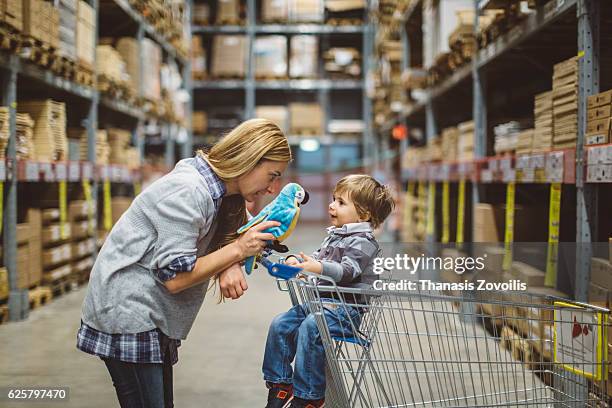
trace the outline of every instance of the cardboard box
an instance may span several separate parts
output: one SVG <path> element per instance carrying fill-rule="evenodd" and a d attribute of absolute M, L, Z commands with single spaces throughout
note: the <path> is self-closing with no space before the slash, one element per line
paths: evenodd
<path fill-rule="evenodd" d="M 27 223 L 23 224 L 17 224 L 16 235 L 17 243 L 18 245 L 22 244 L 27 243 L 30 238 L 31 234 L 30 229 L 30 225 Z"/>
<path fill-rule="evenodd" d="M 494 243 L 499 242 L 500 231 L 498 229 L 493 205 L 484 203 L 479 203 L 474 206 L 474 219 L 473 242 L 479 242 Z"/>
<path fill-rule="evenodd" d="M 318 37 L 313 35 L 296 35 L 291 37 L 290 44 L 290 52 L 291 54 L 289 67 L 290 73 L 290 77 L 295 78 L 314 78 L 318 77 Z"/>
<path fill-rule="evenodd" d="M 29 282 L 29 266 L 30 254 L 28 245 L 23 245 L 17 247 L 17 258 L 16 262 L 17 270 L 17 289 L 28 289 L 30 285 Z"/>
<path fill-rule="evenodd" d="M 45 272 L 43 276 L 43 282 L 47 283 L 51 283 L 69 275 L 72 273 L 72 268 L 70 264 L 67 264 L 62 266 L 55 268 Z"/>
<path fill-rule="evenodd" d="M 587 122 L 587 135 L 602 134 L 609 134 L 610 130 L 611 122 L 611 118 L 607 118 L 601 119 L 594 120 Z"/>
<path fill-rule="evenodd" d="M 85 238 L 89 236 L 89 223 L 86 219 L 85 221 L 81 221 L 73 222 L 71 225 L 71 236 L 73 240 L 76 240 Z"/>
<path fill-rule="evenodd" d="M 591 283 L 599 286 L 608 290 L 612 290 L 612 264 L 606 259 L 599 258 L 593 257 L 591 260 Z"/>
<path fill-rule="evenodd" d="M 354 10 L 364 9 L 366 6 L 366 0 L 325 0 L 325 8 L 332 12 L 341 12 L 345 11 Z"/>
<path fill-rule="evenodd" d="M 284 78 L 287 74 L 287 40 L 286 36 L 278 35 L 272 35 L 268 36 L 260 36 L 255 38 L 253 49 L 255 61 L 255 76 L 258 78 Z"/>
<path fill-rule="evenodd" d="M 86 256 L 91 256 L 95 249 L 95 244 L 93 239 L 87 239 L 79 242 L 73 243 L 71 249 L 72 259 L 80 259 Z"/>
<path fill-rule="evenodd" d="M 43 35 L 41 31 L 41 27 L 42 25 L 39 21 L 42 14 L 42 0 L 22 0 L 22 13 L 23 19 L 22 26 L 23 34 L 26 36 L 30 36 L 36 39 L 41 40 Z"/>
<path fill-rule="evenodd" d="M 229 24 L 238 24 L 240 20 L 239 17 L 239 0 L 218 0 L 217 5 L 217 9 L 216 24 L 220 25 Z"/>
<path fill-rule="evenodd" d="M 587 120 L 590 121 L 610 118 L 612 111 L 612 104 L 602 106 L 588 109 L 587 116 Z"/>
<path fill-rule="evenodd" d="M 595 95 L 589 96 L 587 100 L 588 108 L 589 109 L 605 105 L 610 105 L 612 102 L 612 90 L 609 90 Z"/>
<path fill-rule="evenodd" d="M 18 31 L 22 31 L 23 27 L 23 7 L 22 0 L 2 0 L 1 4 L 2 20 L 7 24 L 14 28 Z"/>
<path fill-rule="evenodd" d="M 512 275 L 526 284 L 528 288 L 534 286 L 544 286 L 545 272 L 524 263 L 516 261 L 514 261 L 511 266 L 510 271 Z"/>
<path fill-rule="evenodd" d="M 604 307 L 608 307 L 610 298 L 610 293 L 607 289 L 595 284 L 591 283 L 589 285 L 588 298 L 588 302 L 592 304 Z"/>
<path fill-rule="evenodd" d="M 95 26 L 87 23 L 81 19 L 77 19 L 76 40 L 76 53 L 78 62 L 93 70 L 96 49 L 94 40 Z"/>
<path fill-rule="evenodd" d="M 138 42 L 135 38 L 129 37 L 123 37 L 118 40 L 115 48 L 122 58 L 125 63 L 125 67 L 126 71 L 129 76 L 129 80 L 128 81 L 132 89 L 137 93 L 140 82 L 140 71 L 139 48 Z"/>
<path fill-rule="evenodd" d="M 96 25 L 95 15 L 94 8 L 85 1 L 79 0 L 77 8 L 77 18 L 92 27 L 95 27 Z"/>
<path fill-rule="evenodd" d="M 4 299 L 8 298 L 10 292 L 8 278 L 8 271 L 5 267 L 1 267 L 0 270 L 0 300 L 4 300 Z"/>
<path fill-rule="evenodd" d="M 246 58 L 248 47 L 247 37 L 242 35 L 216 35 L 213 40 L 213 56 L 211 70 L 211 75 L 219 77 L 236 77 L 243 78 L 246 74 Z"/>
<path fill-rule="evenodd" d="M 64 231 L 64 235 L 62 238 L 62 226 L 59 222 L 45 227 L 42 231 L 41 241 L 43 245 L 48 246 L 48 245 L 67 240 L 71 238 L 71 224 L 66 222 L 63 226 Z"/>
<path fill-rule="evenodd" d="M 192 115 L 192 129 L 193 133 L 200 134 L 204 134 L 207 132 L 208 128 L 207 113 L 203 111 L 194 111 Z"/>
<path fill-rule="evenodd" d="M 127 209 L 128 209 L 132 202 L 132 198 L 124 197 L 113 197 L 111 201 L 111 205 L 113 225 L 115 224 Z"/>
<path fill-rule="evenodd" d="M 320 105 L 316 103 L 289 103 L 290 129 L 290 133 L 295 134 L 302 134 L 323 135 L 324 131 L 323 121 L 324 115 L 323 111 Z"/>
<path fill-rule="evenodd" d="M 55 208 L 51 209 L 46 209 L 42 210 L 42 218 L 43 224 L 47 224 L 58 221 L 60 217 L 60 210 Z"/>
<path fill-rule="evenodd" d="M 141 79 L 144 97 L 154 101 L 157 101 L 161 99 L 161 76 L 160 74 L 162 62 L 162 51 L 160 46 L 152 40 L 146 38 L 140 43 L 142 54 L 144 58 L 143 63 L 143 70 Z"/>
<path fill-rule="evenodd" d="M 76 220 L 87 219 L 89 216 L 89 206 L 86 200 L 76 200 L 70 202 L 68 208 L 68 218 L 71 222 Z M 95 207 L 92 212 L 95 217 Z"/>
<path fill-rule="evenodd" d="M 192 19 L 195 25 L 208 25 L 210 22 L 210 4 L 205 4 L 198 3 L 193 5 L 193 14 Z"/>
<path fill-rule="evenodd" d="M 43 267 L 45 269 L 53 266 L 71 260 L 71 244 L 67 243 L 53 248 L 47 249 L 42 251 Z"/>
<path fill-rule="evenodd" d="M 322 23 L 324 20 L 324 9 L 323 0 L 289 0 L 289 19 L 291 22 L 316 23 Z"/>
<path fill-rule="evenodd" d="M 264 0 L 262 7 L 262 21 L 266 23 L 286 23 L 288 19 L 288 6 L 289 0 Z"/>
<path fill-rule="evenodd" d="M 289 118 L 288 108 L 285 106 L 258 106 L 255 110 L 255 116 L 258 118 L 262 118 L 267 119 L 275 123 L 280 128 L 283 133 L 286 133 L 288 128 L 288 116 Z"/>

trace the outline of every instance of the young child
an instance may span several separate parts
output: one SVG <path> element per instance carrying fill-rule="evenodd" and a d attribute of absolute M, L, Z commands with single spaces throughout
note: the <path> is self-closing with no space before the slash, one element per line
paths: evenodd
<path fill-rule="evenodd" d="M 311 257 L 300 252 L 300 259 L 292 255 L 287 258 L 286 263 L 302 268 L 307 271 L 333 278 L 339 287 L 368 288 L 377 277 L 373 272 L 373 259 L 381 254 L 372 230 L 383 223 L 394 207 L 390 190 L 368 175 L 349 175 L 340 180 L 334 190 L 329 209 L 332 226 L 327 229 L 328 235 Z M 288 311 L 279 315 L 272 321 L 268 334 L 263 365 L 264 378 L 269 391 L 267 408 L 319 408 L 324 406 L 325 388 L 325 353 L 314 316 L 301 305 L 296 305 Z M 361 314 L 357 307 L 337 307 L 332 311 L 324 308 L 325 318 L 332 336 L 352 336 L 351 326 L 359 327 Z M 322 294 L 324 304 L 339 302 Z M 295 357 L 295 370 L 290 366 Z"/>

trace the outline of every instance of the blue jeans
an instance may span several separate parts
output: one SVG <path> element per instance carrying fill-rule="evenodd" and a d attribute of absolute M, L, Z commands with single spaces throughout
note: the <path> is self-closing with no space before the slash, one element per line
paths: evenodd
<path fill-rule="evenodd" d="M 303 305 L 296 305 L 286 312 L 275 317 L 270 326 L 267 339 L 263 364 L 264 380 L 275 383 L 293 384 L 294 395 L 300 398 L 312 400 L 325 398 L 325 353 L 320 334 L 315 321 L 315 316 L 309 313 Z M 353 337 L 351 320 L 355 329 L 359 327 L 361 316 L 358 310 L 352 307 L 345 307 L 335 300 L 323 299 L 324 305 L 332 302 L 339 305 L 334 308 L 326 306 L 324 310 L 325 319 L 331 335 L 341 337 Z M 292 370 L 291 364 L 295 357 L 295 370 Z"/>
<path fill-rule="evenodd" d="M 170 353 L 166 353 L 163 364 L 147 363 L 128 363 L 113 359 L 103 359 L 111 376 L 121 408 L 173 408 L 173 378 L 172 365 L 168 355 Z"/>

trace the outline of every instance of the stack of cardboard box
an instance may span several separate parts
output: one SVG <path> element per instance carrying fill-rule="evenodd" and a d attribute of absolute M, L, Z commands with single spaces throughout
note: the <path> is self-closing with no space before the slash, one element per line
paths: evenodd
<path fill-rule="evenodd" d="M 23 9 L 21 0 L 2 0 L 0 3 L 0 20 L 6 24 L 13 28 L 17 31 L 22 31 L 23 27 Z"/>
<path fill-rule="evenodd" d="M 210 24 L 210 5 L 203 3 L 197 3 L 192 5 L 192 20 L 194 25 L 198 25 L 207 26 Z"/>
<path fill-rule="evenodd" d="M 4 160 L 6 153 L 6 148 L 8 144 L 9 138 L 9 111 L 8 107 L 0 107 L 0 160 Z"/>
<path fill-rule="evenodd" d="M 533 129 L 527 129 L 521 131 L 518 135 L 516 147 L 516 154 L 527 154 L 532 152 L 534 138 L 534 134 L 535 130 Z"/>
<path fill-rule="evenodd" d="M 22 5 L 23 22 L 22 27 L 24 36 L 33 38 L 42 42 L 45 34 L 43 30 L 43 23 L 40 22 L 43 16 L 43 0 L 23 0 Z"/>
<path fill-rule="evenodd" d="M 334 47 L 324 52 L 323 56 L 325 61 L 324 66 L 325 71 L 332 77 L 343 78 L 355 78 L 361 76 L 361 53 L 356 48 Z"/>
<path fill-rule="evenodd" d="M 117 128 L 110 128 L 107 132 L 110 151 L 109 162 L 112 164 L 126 165 L 129 163 L 127 154 L 130 143 L 131 135 L 129 131 Z"/>
<path fill-rule="evenodd" d="M 204 48 L 202 44 L 202 38 L 196 35 L 192 37 L 191 60 L 192 78 L 196 80 L 204 80 L 207 76 L 207 70 L 206 53 Z"/>
<path fill-rule="evenodd" d="M 255 76 L 259 79 L 284 79 L 287 75 L 287 40 L 286 36 L 278 35 L 272 35 L 268 36 L 260 36 L 255 39 L 253 49 L 255 60 Z"/>
<path fill-rule="evenodd" d="M 593 95 L 588 97 L 587 127 L 584 142 L 587 145 L 605 144 L 610 142 L 612 135 L 612 90 Z"/>
<path fill-rule="evenodd" d="M 537 152 L 547 151 L 550 150 L 553 144 L 553 91 L 549 91 L 535 95 L 534 102 L 534 110 L 535 126 L 533 140 L 532 151 Z"/>
<path fill-rule="evenodd" d="M 65 160 L 68 153 L 68 144 L 66 134 L 66 118 L 65 103 L 54 101 L 50 99 L 39 101 L 27 101 L 19 102 L 18 108 L 21 112 L 28 113 L 34 120 L 33 138 L 35 150 L 35 158 L 40 161 L 49 162 L 59 160 Z"/>
<path fill-rule="evenodd" d="M 129 77 L 127 80 L 130 87 L 134 93 L 138 92 L 140 81 L 140 63 L 139 52 L 140 50 L 137 39 L 130 37 L 123 37 L 118 40 L 116 44 L 116 49 L 125 64 L 125 71 Z"/>
<path fill-rule="evenodd" d="M 469 121 L 458 124 L 457 129 L 458 127 L 459 133 L 458 138 L 457 157 L 459 161 L 469 161 L 474 159 L 474 121 Z"/>
<path fill-rule="evenodd" d="M 145 38 L 140 43 L 143 59 L 142 64 L 143 68 L 141 81 L 142 83 L 143 96 L 152 101 L 159 101 L 161 98 L 161 79 L 160 75 L 162 62 L 162 51 L 160 46 L 152 40 Z"/>
<path fill-rule="evenodd" d="M 192 115 L 192 130 L 194 134 L 202 135 L 206 133 L 208 129 L 208 124 L 207 115 L 205 111 L 194 111 Z"/>
<path fill-rule="evenodd" d="M 77 0 L 59 0 L 58 7 L 60 21 L 59 34 L 59 47 L 58 51 L 60 55 L 73 61 L 77 61 L 76 46 L 77 16 L 77 11 L 78 5 Z"/>
<path fill-rule="evenodd" d="M 36 155 L 35 153 L 34 140 L 34 122 L 29 114 L 25 113 L 18 113 L 16 118 L 17 154 L 17 158 L 23 160 L 34 159 Z"/>
<path fill-rule="evenodd" d="M 322 23 L 324 20 L 324 4 L 323 0 L 289 0 L 288 10 L 289 20 L 290 22 L 303 23 Z"/>
<path fill-rule="evenodd" d="M 76 50 L 77 62 L 81 65 L 93 71 L 93 69 L 95 54 L 95 45 L 96 21 L 94 9 L 85 0 L 79 0 L 77 8 L 76 41 Z"/>
<path fill-rule="evenodd" d="M 290 44 L 291 55 L 289 67 L 290 73 L 290 77 L 295 78 L 318 78 L 318 38 L 313 35 L 297 35 L 291 37 Z"/>
<path fill-rule="evenodd" d="M 262 22 L 267 23 L 286 23 L 288 19 L 288 0 L 264 0 L 262 7 Z"/>
<path fill-rule="evenodd" d="M 211 70 L 211 74 L 216 77 L 244 78 L 246 74 L 246 58 L 248 47 L 247 37 L 242 35 L 216 35 L 213 40 L 213 56 Z"/>
<path fill-rule="evenodd" d="M 289 112 L 287 106 L 257 106 L 255 112 L 255 117 L 267 119 L 275 123 L 280 128 L 283 133 L 287 133 Z"/>
<path fill-rule="evenodd" d="M 112 222 L 114 226 L 123 214 L 130 206 L 133 200 L 129 197 L 123 197 L 117 196 L 119 197 L 112 197 L 111 202 Z"/>
<path fill-rule="evenodd" d="M 217 0 L 217 7 L 216 24 L 221 25 L 235 25 L 241 23 L 240 14 L 240 6 L 238 0 Z"/>
<path fill-rule="evenodd" d="M 575 147 L 577 137 L 578 125 L 578 65 L 577 58 L 575 57 L 554 66 L 553 81 L 553 146 L 556 148 L 566 148 Z"/>
<path fill-rule="evenodd" d="M 443 159 L 446 161 L 456 161 L 458 156 L 458 146 L 459 132 L 458 128 L 454 127 L 450 127 L 443 130 L 442 133 L 441 147 Z"/>
<path fill-rule="evenodd" d="M 70 263 L 71 257 L 71 246 L 70 242 L 71 232 L 71 228 L 70 223 L 60 221 L 60 210 L 56 208 L 51 208 L 42 210 L 42 265 L 43 269 L 42 278 L 43 282 L 51 285 L 57 282 L 57 281 L 70 275 L 71 271 L 71 267 Z"/>
<path fill-rule="evenodd" d="M 290 133 L 298 135 L 323 135 L 324 131 L 324 114 L 321 106 L 317 103 L 289 103 L 290 129 Z"/>
<path fill-rule="evenodd" d="M 71 262 L 72 274 L 77 277 L 77 282 L 83 282 L 87 280 L 90 271 L 93 264 L 93 255 L 95 248 L 95 242 L 93 238 L 94 228 L 93 222 L 96 212 L 95 208 L 90 208 L 87 201 L 81 200 L 71 201 L 68 210 L 68 217 L 71 227 Z M 95 206 L 92 201 L 92 206 Z"/>
<path fill-rule="evenodd" d="M 98 45 L 96 48 L 96 63 L 98 75 L 105 77 L 108 80 L 120 84 L 128 82 L 129 84 L 129 76 L 127 73 L 126 64 L 121 55 L 113 46 L 104 44 L 106 45 Z"/>

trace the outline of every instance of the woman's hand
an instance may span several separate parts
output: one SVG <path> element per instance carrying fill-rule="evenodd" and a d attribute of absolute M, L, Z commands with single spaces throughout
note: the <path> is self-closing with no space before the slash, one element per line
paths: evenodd
<path fill-rule="evenodd" d="M 276 221 L 266 221 L 254 226 L 238 238 L 235 242 L 240 254 L 241 259 L 242 259 L 259 254 L 265 247 L 267 241 L 274 240 L 275 236 L 270 233 L 263 233 L 262 231 L 269 228 L 275 227 L 280 225 L 280 223 Z"/>
<path fill-rule="evenodd" d="M 226 298 L 237 299 L 242 296 L 248 287 L 243 271 L 239 263 L 235 263 L 223 271 L 219 275 L 219 284 L 222 295 Z"/>
<path fill-rule="evenodd" d="M 319 274 L 323 273 L 322 272 L 322 263 L 309 256 L 304 254 L 303 252 L 300 252 L 300 257 L 305 261 L 294 265 L 292 265 L 301 268 L 307 271 Z"/>

